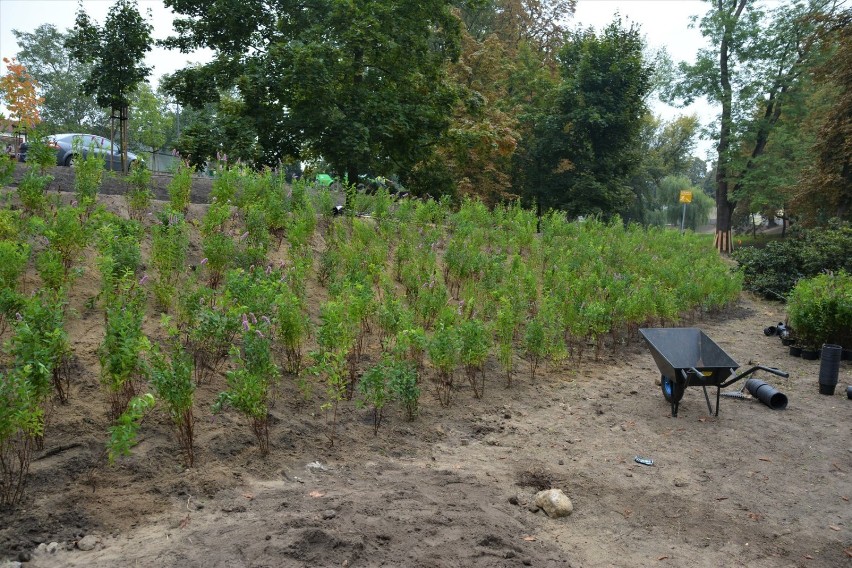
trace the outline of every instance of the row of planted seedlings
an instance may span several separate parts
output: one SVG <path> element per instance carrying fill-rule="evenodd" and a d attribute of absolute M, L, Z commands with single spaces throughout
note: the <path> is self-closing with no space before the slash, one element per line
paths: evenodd
<path fill-rule="evenodd" d="M 616 346 L 621 329 L 627 339 L 640 324 L 677 321 L 681 314 L 718 308 L 736 296 L 740 282 L 694 237 L 597 222 L 569 223 L 556 212 L 538 221 L 531 212 L 513 204 L 489 210 L 479 202 L 466 201 L 455 211 L 447 201 L 394 200 L 382 190 L 374 196 L 349 195 L 356 207 L 343 217 L 330 217 L 334 200 L 330 192 L 298 183 L 288 186 L 274 173 L 223 167 L 215 179 L 210 204 L 202 218 L 186 221 L 192 179 L 188 169 L 180 167 L 171 183 L 169 204 L 152 217 L 145 170 L 135 170 L 127 197 L 130 221 L 92 212 L 93 198 L 84 206 L 54 207 L 54 220 L 66 215 L 97 242 L 105 332 L 99 355 L 112 425 L 106 453 L 110 460 L 130 450 L 143 417 L 158 403 L 168 413 L 186 465 L 194 465 L 195 387 L 225 377 L 214 411 L 230 407 L 246 416 L 262 455 L 270 450 L 270 411 L 284 376 L 294 380 L 299 397 L 319 403 L 328 421 L 327 436 L 333 445 L 342 403 L 369 408 L 377 433 L 389 402 L 398 401 L 408 419 L 415 419 L 422 390 L 429 387 L 442 407 L 450 405 L 459 388 L 456 377 L 461 372 L 476 399 L 484 396 L 489 377 L 482 371 L 489 357 L 496 357 L 510 387 L 519 361 L 526 360 L 532 378 L 541 363 L 581 357 L 584 345 L 594 344 L 597 356 L 608 333 Z M 74 260 L 89 241 L 84 238 L 60 254 L 63 276 L 48 288 L 60 297 L 41 300 L 62 314 Z M 18 419 L 4 421 L 0 434 L 11 449 L 42 434 L 44 419 L 38 417 L 31 426 Z M 57 379 L 69 354 L 66 337 L 57 364 L 44 366 L 61 399 L 67 399 L 68 385 Z M 4 380 L 4 390 L 32 383 L 23 355 Z M 3 414 L 30 399 L 34 413 L 48 407 L 46 395 L 21 391 Z M 163 340 L 153 341 L 142 332 L 144 319 L 162 314 Z M 192 266 L 187 260 L 189 240 L 196 234 L 202 255 Z M 147 273 L 142 274 L 139 241 L 151 242 Z M 308 289 L 319 299 L 319 305 L 308 304 Z M 63 338 L 61 318 L 53 330 Z M 49 271 L 38 270 L 45 283 Z"/>

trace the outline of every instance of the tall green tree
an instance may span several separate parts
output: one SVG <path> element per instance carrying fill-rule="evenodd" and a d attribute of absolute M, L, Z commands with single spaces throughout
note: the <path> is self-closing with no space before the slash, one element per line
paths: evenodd
<path fill-rule="evenodd" d="M 694 64 L 680 63 L 679 77 L 669 98 L 689 102 L 702 95 L 721 107 L 717 131 L 716 204 L 717 209 L 716 246 L 721 253 L 732 250 L 732 217 L 743 182 L 755 167 L 756 159 L 764 153 L 773 131 L 806 69 L 810 64 L 814 46 L 817 15 L 833 9 L 834 3 L 826 0 L 789 0 L 768 13 L 758 0 L 708 0 L 709 8 L 698 27 L 710 44 L 709 48 L 700 50 Z"/>
<path fill-rule="evenodd" d="M 444 62 L 457 58 L 459 47 L 459 22 L 448 0 L 404 0 L 393 2 L 374 0 L 320 0 L 306 5 L 282 0 L 165 0 L 165 4 L 183 17 L 174 22 L 178 35 L 165 44 L 189 52 L 203 46 L 215 51 L 214 61 L 204 67 L 179 70 L 167 84 L 182 103 L 201 107 L 235 88 L 243 106 L 241 114 L 252 121 L 264 164 L 275 164 L 290 155 L 308 159 L 323 158 L 339 173 L 355 183 L 362 172 L 387 175 L 394 172 L 407 173 L 412 165 L 427 155 L 447 126 L 455 95 L 445 81 Z"/>
<path fill-rule="evenodd" d="M 643 41 L 635 24 L 625 29 L 619 17 L 598 34 L 591 28 L 572 32 L 558 55 L 562 80 L 549 106 L 536 118 L 534 132 L 524 142 L 524 152 L 520 156 L 518 179 L 526 197 L 538 201 L 542 206 L 563 209 L 573 216 L 595 214 L 607 216 L 626 211 L 634 201 L 630 180 L 641 160 L 638 139 L 642 126 L 642 117 L 647 111 L 645 100 L 651 89 L 653 69 L 643 56 Z"/>
<path fill-rule="evenodd" d="M 71 57 L 64 45 L 71 35 L 68 31 L 59 31 L 53 24 L 42 24 L 30 32 L 12 30 L 20 49 L 16 58 L 24 65 L 39 84 L 41 94 L 44 100 L 41 106 L 41 118 L 47 131 L 52 132 L 89 132 L 107 136 L 107 114 L 96 102 L 92 96 L 80 95 L 80 85 L 88 78 L 91 71 L 91 65 L 79 62 Z"/>
<path fill-rule="evenodd" d="M 122 171 L 127 172 L 128 123 L 130 100 L 138 85 L 150 75 L 151 68 L 143 64 L 146 52 L 150 51 L 153 41 L 151 34 L 153 27 L 139 12 L 136 0 L 118 0 L 111 8 L 102 28 L 93 22 L 81 7 L 77 13 L 74 29 L 66 44 L 75 60 L 91 66 L 91 71 L 82 85 L 83 95 L 94 96 L 98 105 L 111 109 L 113 118 L 118 114 L 120 129 Z"/>
<path fill-rule="evenodd" d="M 827 103 L 826 107 L 811 114 L 819 129 L 814 141 L 812 165 L 804 171 L 801 182 L 801 190 L 796 196 L 797 209 L 810 213 L 815 219 L 819 214 L 847 219 L 852 218 L 852 88 L 852 9 L 848 9 L 824 20 L 825 40 L 823 47 L 826 57 L 816 69 L 815 77 L 824 87 L 818 99 Z"/>
<path fill-rule="evenodd" d="M 148 83 L 141 83 L 132 97 L 132 104 L 135 110 L 130 122 L 129 131 L 130 141 L 151 151 L 151 167 L 154 167 L 156 153 L 165 147 L 168 143 L 174 139 L 174 113 L 169 110 L 166 98 L 153 91 Z"/>

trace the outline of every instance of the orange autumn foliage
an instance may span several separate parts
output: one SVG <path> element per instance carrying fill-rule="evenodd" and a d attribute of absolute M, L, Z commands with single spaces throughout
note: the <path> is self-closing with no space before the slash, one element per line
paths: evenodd
<path fill-rule="evenodd" d="M 25 66 L 13 58 L 2 58 L 7 68 L 7 73 L 0 78 L 0 97 L 9 113 L 9 117 L 12 122 L 17 122 L 18 127 L 33 128 L 40 120 L 39 107 L 45 100 L 36 93 L 40 85 L 28 72 Z"/>

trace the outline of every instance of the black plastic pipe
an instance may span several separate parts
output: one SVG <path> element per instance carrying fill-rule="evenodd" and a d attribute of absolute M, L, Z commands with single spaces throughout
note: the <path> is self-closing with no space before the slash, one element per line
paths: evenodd
<path fill-rule="evenodd" d="M 786 396 L 767 383 L 758 379 L 752 378 L 747 380 L 745 386 L 751 395 L 757 398 L 772 409 L 779 410 L 786 408 L 788 401 Z"/>

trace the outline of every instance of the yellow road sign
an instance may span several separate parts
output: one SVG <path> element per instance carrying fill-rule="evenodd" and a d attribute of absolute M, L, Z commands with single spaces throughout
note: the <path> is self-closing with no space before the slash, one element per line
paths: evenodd
<path fill-rule="evenodd" d="M 688 191 L 684 190 L 685 191 L 680 191 L 679 199 L 679 203 L 687 204 L 692 202 L 693 195 L 692 191 Z"/>

